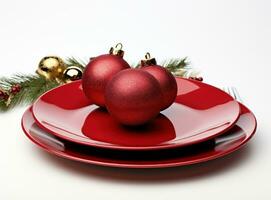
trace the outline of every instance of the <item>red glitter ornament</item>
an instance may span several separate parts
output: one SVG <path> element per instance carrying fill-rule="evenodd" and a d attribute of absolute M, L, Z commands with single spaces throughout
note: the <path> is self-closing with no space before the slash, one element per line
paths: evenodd
<path fill-rule="evenodd" d="M 148 52 L 145 56 L 146 60 L 142 60 L 141 63 L 141 69 L 149 73 L 156 78 L 156 79 L 159 83 L 163 97 L 163 103 L 161 109 L 162 110 L 163 110 L 169 107 L 174 101 L 176 97 L 177 93 L 177 83 L 174 76 L 165 68 L 156 64 L 156 60 L 153 58 L 151 58 L 149 53 Z"/>
<path fill-rule="evenodd" d="M 110 80 L 106 88 L 105 96 L 106 106 L 110 114 L 118 121 L 123 124 L 128 125 L 140 125 L 145 123 L 153 119 L 159 114 L 162 102 L 162 96 L 159 84 L 157 80 L 151 75 L 149 73 L 139 69 L 127 69 L 120 72 L 114 76 L 112 80 Z"/>
<path fill-rule="evenodd" d="M 131 67 L 129 65 L 123 58 L 124 53 L 122 50 L 122 44 L 118 43 L 115 48 L 110 48 L 110 54 L 101 55 L 90 60 L 83 74 L 82 80 L 82 84 L 83 90 L 86 96 L 95 104 L 104 107 L 105 103 L 104 95 L 106 86 L 109 80 L 116 74 L 120 71 Z"/>

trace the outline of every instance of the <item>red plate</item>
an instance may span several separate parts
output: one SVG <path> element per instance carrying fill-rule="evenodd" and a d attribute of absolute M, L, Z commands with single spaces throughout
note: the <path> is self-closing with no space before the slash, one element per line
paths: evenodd
<path fill-rule="evenodd" d="M 163 150 L 149 151 L 130 151 L 127 155 L 127 151 L 112 150 L 97 148 L 84 145 L 76 144 L 52 135 L 41 129 L 36 124 L 30 109 L 26 111 L 22 119 L 22 127 L 26 135 L 35 143 L 40 147 L 48 152 L 58 156 L 73 160 L 92 164 L 115 167 L 130 168 L 159 168 L 179 166 L 203 162 L 224 156 L 238 149 L 246 143 L 253 136 L 256 129 L 256 120 L 253 114 L 245 107 L 241 105 L 241 115 L 234 127 L 227 132 L 211 140 L 202 143 L 180 148 Z"/>
<path fill-rule="evenodd" d="M 178 88 L 178 94 L 174 104 L 169 108 L 162 112 L 153 122 L 141 127 L 133 128 L 126 127 L 118 123 L 104 110 L 90 103 L 84 95 L 81 86 L 81 81 L 74 82 L 49 91 L 38 99 L 33 106 L 33 114 L 36 121 L 39 126 L 58 137 L 77 143 L 97 147 L 127 150 L 143 150 L 173 148 L 194 144 L 211 139 L 221 134 L 233 126 L 239 116 L 240 109 L 238 103 L 230 96 L 221 90 L 209 85 L 196 81 L 181 78 L 177 78 Z"/>

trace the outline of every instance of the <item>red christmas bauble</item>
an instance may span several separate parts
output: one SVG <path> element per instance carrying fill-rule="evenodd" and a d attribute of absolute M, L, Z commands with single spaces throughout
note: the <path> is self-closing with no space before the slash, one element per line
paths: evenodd
<path fill-rule="evenodd" d="M 165 68 L 161 66 L 157 65 L 151 65 L 149 66 L 143 66 L 141 69 L 149 73 L 156 78 L 156 79 L 159 83 L 163 97 L 163 103 L 161 109 L 162 110 L 163 110 L 169 107 L 174 101 L 176 97 L 177 93 L 177 83 L 174 76 Z"/>
<path fill-rule="evenodd" d="M 153 119 L 159 114 L 162 102 L 162 95 L 158 81 L 154 77 L 148 73 L 144 71 L 137 69 L 127 69 L 120 72 L 114 76 L 112 80 L 110 80 L 106 88 L 105 96 L 106 106 L 110 114 L 118 121 L 123 124 L 128 125 L 140 125 L 145 123 Z"/>
<path fill-rule="evenodd" d="M 95 104 L 103 107 L 105 106 L 105 102 L 104 95 L 106 86 L 108 82 L 115 74 L 124 69 L 130 68 L 129 64 L 119 55 L 106 54 L 94 58 L 90 61 L 88 65 L 87 65 L 82 77 L 82 84 L 83 90 L 86 96 Z"/>

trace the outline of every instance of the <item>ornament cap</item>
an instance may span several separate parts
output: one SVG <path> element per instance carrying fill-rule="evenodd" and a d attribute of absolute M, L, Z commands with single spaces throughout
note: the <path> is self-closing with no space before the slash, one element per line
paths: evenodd
<path fill-rule="evenodd" d="M 152 58 L 149 52 L 148 51 L 145 55 L 145 60 L 141 60 L 141 66 L 145 66 L 156 65 L 157 63 L 155 58 Z"/>
<path fill-rule="evenodd" d="M 122 43 L 118 43 L 115 47 L 111 47 L 109 51 L 110 54 L 112 55 L 116 55 L 122 57 L 124 56 L 124 51 L 122 49 L 123 46 Z"/>

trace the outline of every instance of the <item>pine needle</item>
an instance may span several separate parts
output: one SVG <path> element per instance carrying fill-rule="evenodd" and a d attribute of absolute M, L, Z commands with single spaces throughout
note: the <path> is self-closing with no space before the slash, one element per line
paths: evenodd
<path fill-rule="evenodd" d="M 192 69 L 189 65 L 191 64 L 187 61 L 187 57 L 180 59 L 172 59 L 164 61 L 162 65 L 166 68 L 173 74 L 176 76 L 180 76 L 182 77 L 186 75 L 188 71 L 192 70 Z"/>
<path fill-rule="evenodd" d="M 81 59 L 77 59 L 73 57 L 70 57 L 66 59 L 66 62 L 67 66 L 76 66 L 82 69 L 84 69 L 86 65 L 86 62 L 82 61 Z"/>

